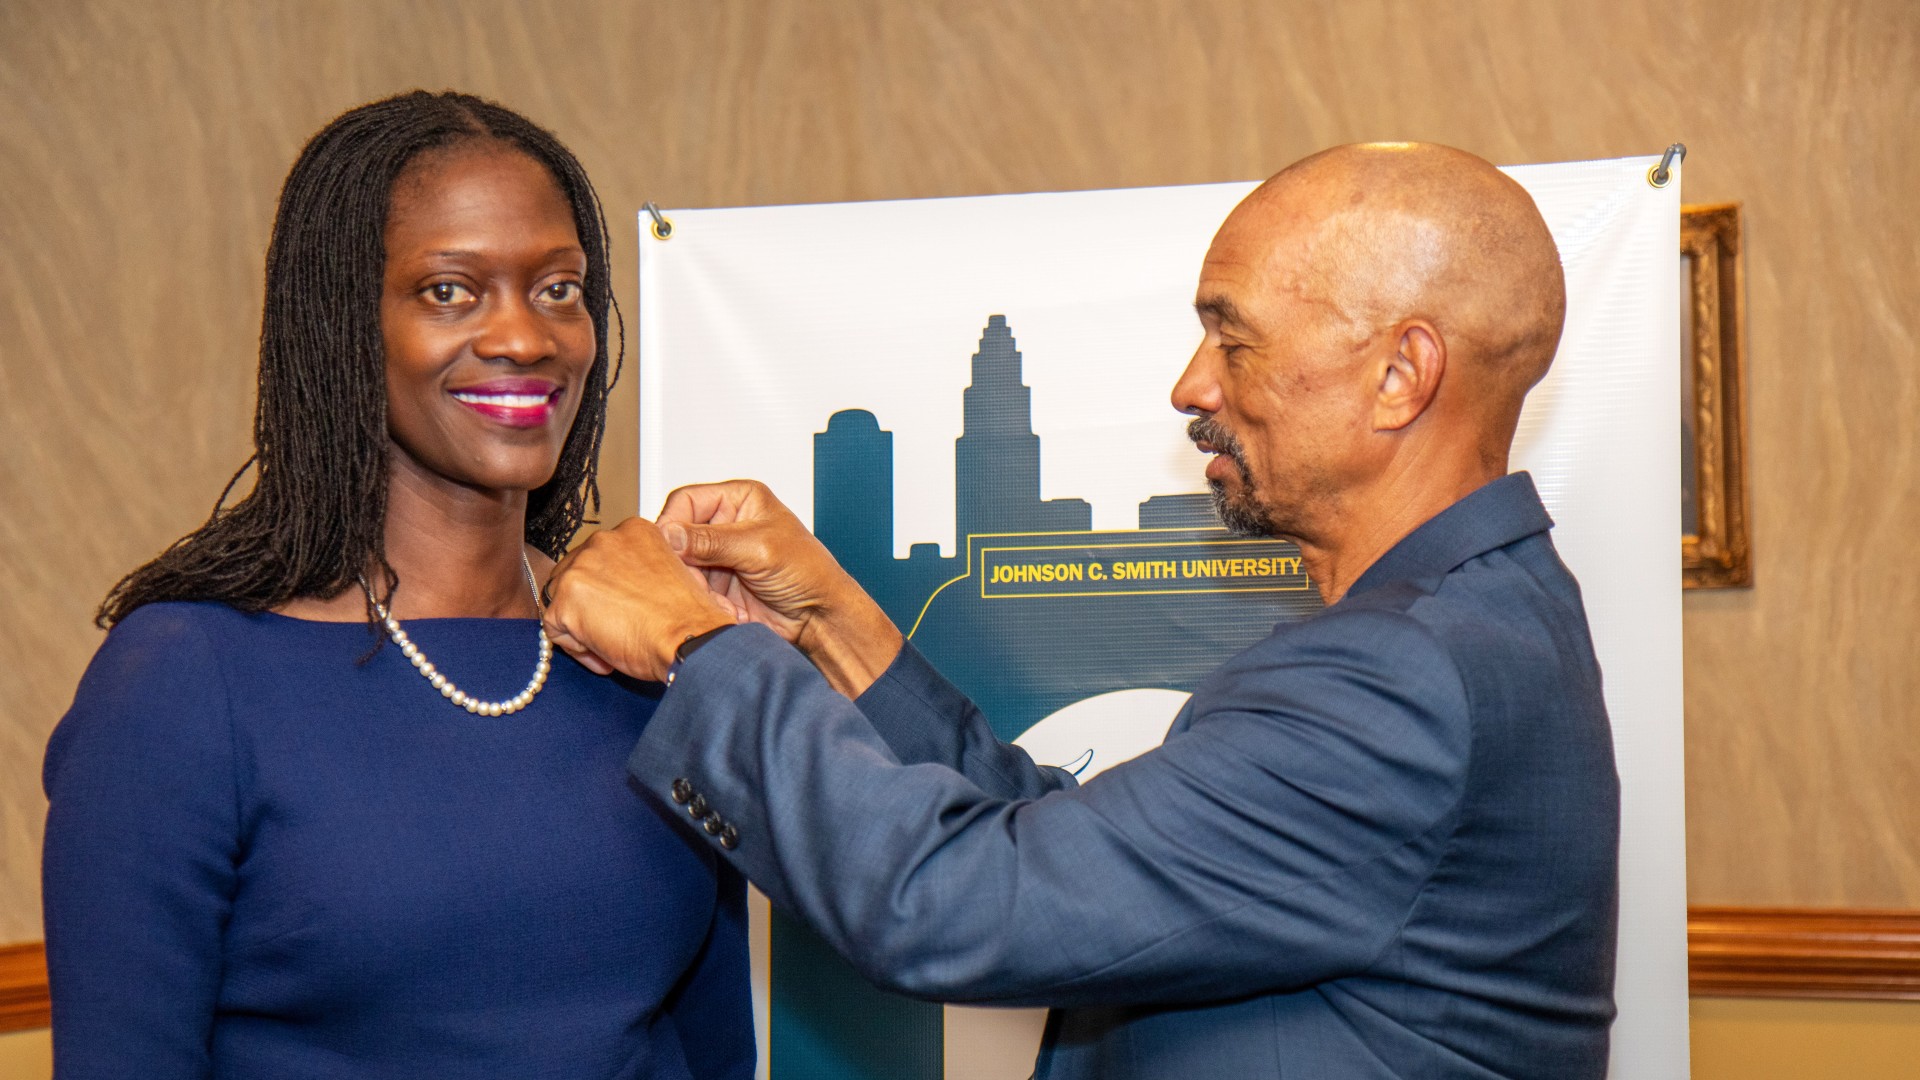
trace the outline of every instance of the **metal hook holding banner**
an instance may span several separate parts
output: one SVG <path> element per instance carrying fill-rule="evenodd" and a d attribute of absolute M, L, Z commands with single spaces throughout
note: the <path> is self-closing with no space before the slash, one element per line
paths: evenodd
<path fill-rule="evenodd" d="M 1671 179 L 1673 166 L 1683 162 L 1687 152 L 1685 145 L 1681 143 L 1673 143 L 1665 150 L 1659 162 L 1648 173 L 1648 183 L 1655 188 L 1663 188 Z"/>
<path fill-rule="evenodd" d="M 647 201 L 641 209 L 652 218 L 651 233 L 657 240 L 669 240 L 673 233 L 673 223 L 660 210 L 655 202 Z"/>

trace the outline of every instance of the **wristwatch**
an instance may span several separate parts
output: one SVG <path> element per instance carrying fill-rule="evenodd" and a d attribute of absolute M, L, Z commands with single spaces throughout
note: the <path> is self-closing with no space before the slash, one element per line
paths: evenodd
<path fill-rule="evenodd" d="M 726 631 L 734 628 L 738 624 L 728 623 L 689 637 L 676 648 L 674 658 L 667 671 L 663 680 L 664 685 L 669 686 L 673 685 L 680 670 L 693 653 Z"/>

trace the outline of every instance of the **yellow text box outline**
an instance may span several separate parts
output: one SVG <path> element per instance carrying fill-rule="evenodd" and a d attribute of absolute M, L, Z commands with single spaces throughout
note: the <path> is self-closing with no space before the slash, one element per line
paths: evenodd
<path fill-rule="evenodd" d="M 1179 589 L 1174 588 L 989 594 L 987 588 L 986 558 L 989 553 L 1013 551 L 1090 550 L 1109 548 L 1160 548 L 1188 545 L 1231 546 L 1281 544 L 1279 540 L 1254 538 L 1214 539 L 1199 537 L 1186 540 L 1165 539 L 1134 542 L 1091 543 L 1083 542 L 1037 545 L 981 546 L 978 550 L 979 596 L 983 599 L 1014 599 L 1165 595 L 1192 595 L 1234 593 L 1265 593 L 1306 591 L 1312 587 L 1304 569 L 1300 570 L 1301 583 L 1297 585 L 1193 588 Z M 970 534 L 968 538 L 970 548 L 975 539 L 1032 536 L 1071 536 L 1063 533 L 1009 533 L 1005 534 Z M 1137 532 L 1192 532 L 1188 529 L 1156 529 Z"/>

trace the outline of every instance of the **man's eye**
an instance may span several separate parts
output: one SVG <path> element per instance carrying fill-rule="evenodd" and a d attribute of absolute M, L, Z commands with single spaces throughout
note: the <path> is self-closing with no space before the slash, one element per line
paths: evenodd
<path fill-rule="evenodd" d="M 577 282 L 566 281 L 553 283 L 542 290 L 543 298 L 550 302 L 564 304 L 571 303 L 580 299 L 582 292 L 581 284 Z"/>
<path fill-rule="evenodd" d="M 424 294 L 430 302 L 442 305 L 450 305 L 467 302 L 472 299 L 472 293 L 465 286 L 450 282 L 440 282 L 428 286 Z"/>

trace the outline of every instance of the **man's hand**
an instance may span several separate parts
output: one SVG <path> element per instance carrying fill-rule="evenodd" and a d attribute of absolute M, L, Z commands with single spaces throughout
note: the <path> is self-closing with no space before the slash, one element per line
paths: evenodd
<path fill-rule="evenodd" d="M 708 588 L 705 579 L 671 551 L 653 523 L 637 517 L 592 536 L 558 563 L 549 580 L 544 621 L 550 640 L 599 675 L 616 670 L 636 678 L 662 682 L 679 646 L 691 637 L 736 622 L 740 616 Z"/>
<path fill-rule="evenodd" d="M 765 486 L 750 480 L 679 488 L 668 497 L 658 520 L 664 539 L 688 565 L 703 570 L 709 588 L 753 620 L 765 624 L 801 649 L 839 692 L 855 698 L 876 680 L 899 652 L 903 639 L 885 614 L 821 544 Z"/>

